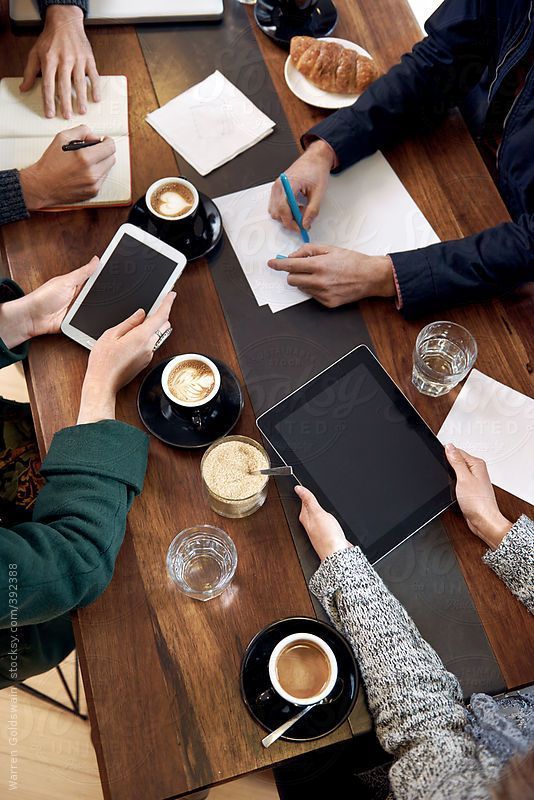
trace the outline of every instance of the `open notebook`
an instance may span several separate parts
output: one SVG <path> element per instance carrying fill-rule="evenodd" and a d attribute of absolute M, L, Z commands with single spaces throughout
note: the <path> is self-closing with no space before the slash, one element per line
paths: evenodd
<path fill-rule="evenodd" d="M 116 147 L 116 162 L 97 196 L 88 201 L 68 207 L 111 205 L 125 205 L 131 203 L 131 174 L 128 117 L 128 101 L 127 80 L 125 76 L 101 76 L 102 101 L 94 104 L 90 99 L 90 92 L 85 116 L 74 114 L 69 121 L 59 115 L 49 120 L 43 114 L 40 78 L 29 93 L 20 93 L 19 88 L 22 78 L 5 78 L 0 81 L 0 170 L 25 168 L 36 162 L 58 132 L 83 124 L 89 126 L 97 136 L 106 135 L 114 139 Z"/>

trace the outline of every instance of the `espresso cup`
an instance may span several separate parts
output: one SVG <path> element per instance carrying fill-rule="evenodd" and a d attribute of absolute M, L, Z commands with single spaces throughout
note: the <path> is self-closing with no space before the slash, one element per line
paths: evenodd
<path fill-rule="evenodd" d="M 192 216 L 197 210 L 199 203 L 199 195 L 197 190 L 193 184 L 185 179 L 180 177 L 167 177 L 154 182 L 148 189 L 145 196 L 146 205 L 150 213 L 159 219 L 169 223 L 180 222 Z M 193 202 L 190 208 L 182 214 L 172 215 L 166 215 L 157 210 L 152 202 L 160 189 L 167 184 L 177 184 L 186 188 L 191 194 L 193 198 Z"/>
<path fill-rule="evenodd" d="M 177 409 L 181 414 L 192 420 L 196 427 L 202 427 L 205 417 L 211 410 L 213 403 L 219 394 L 221 382 L 220 372 L 214 362 L 204 355 L 192 353 L 175 356 L 164 368 L 161 379 L 162 390 L 173 408 Z M 212 385 L 210 385 L 210 372 L 213 377 Z M 199 365 L 195 374 L 195 364 Z M 182 364 L 182 372 L 179 370 Z"/>
<path fill-rule="evenodd" d="M 307 633 L 295 633 L 284 638 L 274 647 L 269 660 L 269 677 L 274 690 L 286 701 L 299 706 L 313 705 L 322 701 L 332 692 L 338 678 L 338 668 L 336 658 L 330 646 L 318 636 Z"/>

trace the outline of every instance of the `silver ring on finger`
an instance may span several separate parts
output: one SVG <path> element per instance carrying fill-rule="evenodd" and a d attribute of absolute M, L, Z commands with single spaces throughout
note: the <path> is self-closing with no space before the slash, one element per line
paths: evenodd
<path fill-rule="evenodd" d="M 174 329 L 170 326 L 164 331 L 162 333 L 159 329 L 154 332 L 157 337 L 156 341 L 153 347 L 153 352 L 155 352 L 166 340 L 171 334 Z"/>

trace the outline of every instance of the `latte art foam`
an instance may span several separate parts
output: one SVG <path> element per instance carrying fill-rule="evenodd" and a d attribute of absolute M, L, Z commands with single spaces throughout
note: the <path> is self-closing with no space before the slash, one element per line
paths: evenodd
<path fill-rule="evenodd" d="M 176 218 L 182 216 L 190 211 L 194 204 L 194 195 L 188 187 L 178 183 L 171 183 L 160 186 L 152 195 L 150 199 L 150 203 L 155 211 L 163 216 L 171 218 Z"/>
<path fill-rule="evenodd" d="M 201 361 L 195 360 L 187 360 L 176 365 L 171 371 L 168 377 L 168 388 L 170 392 L 179 402 L 188 403 L 201 402 L 207 398 L 212 392 L 215 386 L 216 380 L 212 371 L 208 365 Z"/>

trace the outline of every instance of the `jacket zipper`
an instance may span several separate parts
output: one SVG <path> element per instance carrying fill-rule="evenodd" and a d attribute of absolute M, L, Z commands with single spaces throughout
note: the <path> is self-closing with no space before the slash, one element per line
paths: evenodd
<path fill-rule="evenodd" d="M 514 100 L 504 120 L 503 125 L 501 139 L 498 146 L 496 153 L 496 166 L 497 172 L 499 169 L 499 159 L 501 147 L 504 140 L 505 128 L 508 121 L 512 113 L 517 102 L 520 98 L 522 94 L 525 89 L 531 73 L 534 67 L 534 65 L 530 67 L 530 68 L 526 76 L 525 81 L 523 87 Z"/>
<path fill-rule="evenodd" d="M 488 94 L 488 100 L 491 96 L 492 90 L 499 76 L 499 71 L 508 59 L 511 54 L 522 44 L 528 33 L 531 21 L 533 6 L 533 2 L 531 1 L 528 14 L 527 23 L 523 34 L 513 47 L 512 47 L 506 52 L 501 61 L 497 66 L 495 76 L 489 87 Z"/>

